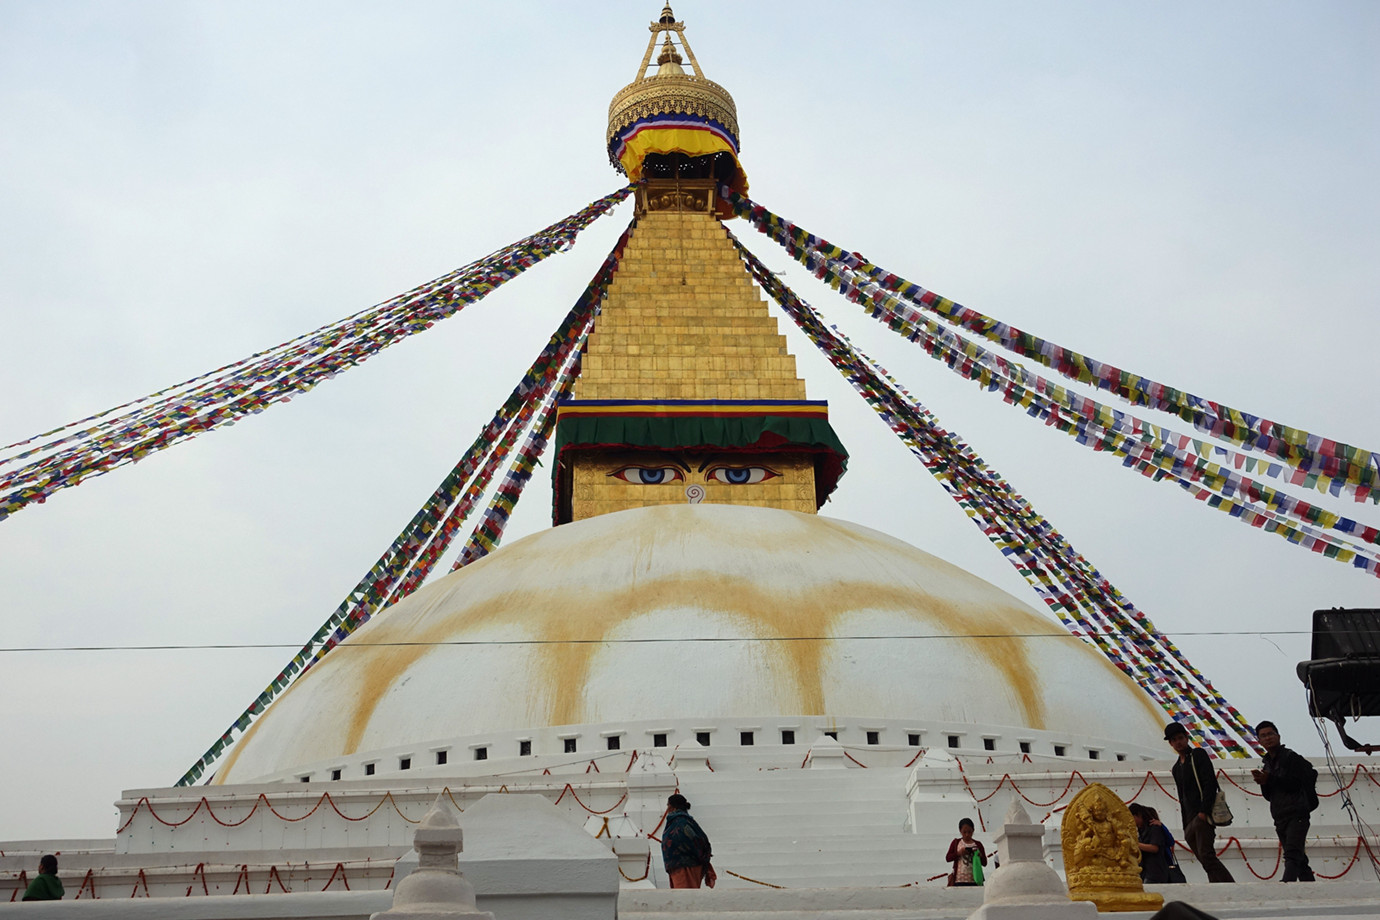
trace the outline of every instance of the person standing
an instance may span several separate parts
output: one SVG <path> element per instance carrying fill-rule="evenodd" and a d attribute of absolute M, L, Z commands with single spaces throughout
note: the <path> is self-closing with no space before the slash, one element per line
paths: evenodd
<path fill-rule="evenodd" d="M 1169 883 L 1178 884 L 1186 883 L 1186 879 L 1178 862 L 1176 851 L 1176 841 L 1168 827 L 1163 824 L 1156 809 L 1150 806 L 1144 806 L 1149 816 L 1149 822 L 1151 826 L 1159 829 L 1163 834 L 1167 843 L 1167 848 L 1165 852 Z"/>
<path fill-rule="evenodd" d="M 1171 844 L 1167 830 L 1161 824 L 1152 820 L 1154 813 L 1151 809 L 1138 803 L 1129 803 L 1128 807 L 1137 829 L 1141 868 L 1140 877 L 1144 883 L 1164 884 L 1169 882 L 1169 866 L 1168 861 Z"/>
<path fill-rule="evenodd" d="M 1261 787 L 1262 793 L 1270 803 L 1271 814 L 1283 853 L 1284 872 L 1282 882 L 1315 881 L 1305 850 L 1305 840 L 1309 829 L 1311 812 L 1319 805 L 1316 790 L 1317 771 L 1308 760 L 1282 744 L 1276 726 L 1271 721 L 1262 721 L 1254 728 L 1257 739 L 1265 751 L 1262 768 L 1252 770 L 1252 776 Z"/>
<path fill-rule="evenodd" d="M 1218 857 L 1215 848 L 1215 828 L 1209 816 L 1220 788 L 1208 753 L 1191 743 L 1186 728 L 1178 722 L 1171 722 L 1165 727 L 1164 738 L 1179 757 L 1172 770 L 1179 799 L 1183 824 L 1183 838 L 1205 871 L 1210 882 L 1234 883 L 1234 878 Z"/>
<path fill-rule="evenodd" d="M 55 855 L 43 855 L 39 862 L 39 874 L 28 886 L 22 899 L 24 901 L 61 900 L 65 893 L 62 883 L 57 877 L 58 865 Z"/>
<path fill-rule="evenodd" d="M 987 861 L 984 845 L 973 837 L 975 827 L 971 818 L 964 818 L 959 823 L 960 836 L 952 840 L 945 858 L 954 866 L 949 875 L 948 886 L 979 886 L 983 884 L 980 874 L 974 873 L 974 859 L 981 866 L 986 867 Z"/>
<path fill-rule="evenodd" d="M 702 882 L 710 888 L 715 886 L 717 876 L 711 864 L 712 848 L 708 837 L 689 812 L 691 804 L 683 795 L 676 793 L 669 796 L 667 803 L 668 808 L 661 840 L 664 865 L 672 888 L 700 888 Z"/>

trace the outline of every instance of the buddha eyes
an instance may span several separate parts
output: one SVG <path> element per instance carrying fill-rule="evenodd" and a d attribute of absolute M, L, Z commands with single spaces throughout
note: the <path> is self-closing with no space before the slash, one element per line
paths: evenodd
<path fill-rule="evenodd" d="M 675 466 L 653 467 L 628 466 L 609 474 L 623 481 L 635 484 L 662 484 L 679 481 L 684 478 L 683 472 Z"/>
<path fill-rule="evenodd" d="M 767 468 L 758 466 L 735 467 L 731 466 L 717 466 L 707 471 L 706 475 L 709 480 L 734 485 L 759 483 L 777 477 L 779 474 Z"/>
<path fill-rule="evenodd" d="M 651 467 L 630 465 L 614 471 L 608 475 L 632 484 L 657 485 L 682 481 L 686 478 L 683 470 L 675 466 L 659 466 Z M 728 466 L 720 465 L 705 471 L 706 481 L 735 485 L 756 484 L 780 476 L 777 472 L 762 466 Z"/>

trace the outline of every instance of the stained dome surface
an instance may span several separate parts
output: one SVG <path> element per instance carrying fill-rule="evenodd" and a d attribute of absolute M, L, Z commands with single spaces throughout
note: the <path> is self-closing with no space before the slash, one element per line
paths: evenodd
<path fill-rule="evenodd" d="M 951 721 L 1032 728 L 1155 746 L 1163 718 L 1145 694 L 1102 656 L 1040 613 L 973 575 L 895 538 L 858 525 L 817 515 L 735 505 L 689 504 L 641 508 L 593 517 L 534 534 L 432 583 L 359 629 L 276 701 L 233 750 L 217 782 L 249 782 L 307 763 L 429 741 L 566 725 L 782 715 Z"/>

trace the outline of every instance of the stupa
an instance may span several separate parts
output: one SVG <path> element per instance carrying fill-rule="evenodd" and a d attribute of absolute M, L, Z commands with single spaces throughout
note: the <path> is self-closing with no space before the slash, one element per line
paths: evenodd
<path fill-rule="evenodd" d="M 653 29 L 637 79 L 614 96 L 607 126 L 610 157 L 637 186 L 636 219 L 588 345 L 573 398 L 561 406 L 555 440 L 554 527 L 505 547 L 423 588 L 366 625 L 294 684 L 252 727 L 215 776 L 218 783 L 361 778 L 457 761 L 483 759 L 495 771 L 522 767 L 525 758 L 643 748 L 807 746 L 826 733 L 845 744 L 918 747 L 959 741 L 955 749 L 1047 754 L 1094 751 L 1112 761 L 1160 754 L 1161 712 L 1131 680 L 1083 642 L 1047 640 L 1064 632 L 1042 614 L 960 569 L 888 536 L 817 513 L 844 473 L 847 452 L 831 428 L 825 403 L 809 400 L 790 353 L 717 213 L 719 182 L 745 191 L 735 105 L 727 90 L 704 77 L 669 6 Z"/>
<path fill-rule="evenodd" d="M 1058 852 L 1059 810 L 1083 778 L 1175 814 L 1160 711 L 1140 685 L 1040 612 L 969 573 L 888 535 L 819 513 L 846 473 L 847 451 L 829 423 L 829 406 L 809 396 L 764 299 L 731 241 L 720 187 L 746 192 L 736 108 L 728 90 L 706 79 L 669 4 L 655 23 L 636 79 L 613 97 L 606 136 L 611 162 L 636 184 L 635 216 L 569 398 L 560 405 L 553 454 L 553 527 L 505 546 L 423 587 L 355 630 L 270 705 L 218 766 L 209 785 L 125 791 L 114 841 L 62 847 L 69 888 L 94 897 L 171 896 L 351 892 L 354 902 L 319 902 L 317 916 L 362 916 L 385 907 L 397 860 L 411 848 L 415 827 L 440 795 L 464 809 L 496 793 L 538 793 L 612 847 L 622 877 L 621 913 L 646 915 L 683 910 L 649 889 L 666 886 L 655 845 L 668 792 L 685 792 L 712 839 L 723 889 L 703 910 L 773 910 L 780 917 L 923 909 L 932 917 L 964 917 L 982 903 L 980 890 L 943 891 L 943 852 L 960 818 L 976 817 L 981 835 L 995 831 L 1013 794 L 1039 804 L 1048 859 Z M 1259 861 L 1277 852 L 1267 812 L 1249 799 L 1238 806 L 1237 855 Z M 1335 839 L 1311 847 L 1315 867 L 1345 862 L 1353 846 L 1337 803 L 1314 826 Z M 266 898 L 243 916 L 286 916 Z M 52 842 L 4 847 L 13 860 Z M 1249 762 L 1226 773 L 1248 784 Z M 750 899 L 751 893 L 779 896 L 768 908 Z M 790 888 L 816 889 L 792 902 Z"/>

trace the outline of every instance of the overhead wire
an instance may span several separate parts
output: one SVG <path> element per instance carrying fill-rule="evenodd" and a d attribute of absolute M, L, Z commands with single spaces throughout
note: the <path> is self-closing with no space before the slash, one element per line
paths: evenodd
<path fill-rule="evenodd" d="M 841 641 L 907 641 L 1003 639 L 1041 639 L 1082 640 L 1070 633 L 943 633 L 864 635 L 645 637 L 575 639 L 496 639 L 412 641 L 375 641 L 353 638 L 335 648 L 436 647 L 579 645 L 621 645 L 687 643 L 751 643 Z M 214 643 L 41 646 L 0 647 L 0 653 L 165 651 L 264 650 L 297 648 L 297 643 Z M 1298 635 L 1311 635 L 1311 630 L 1208 630 L 1170 633 L 1175 637 L 1256 637 Z"/>

